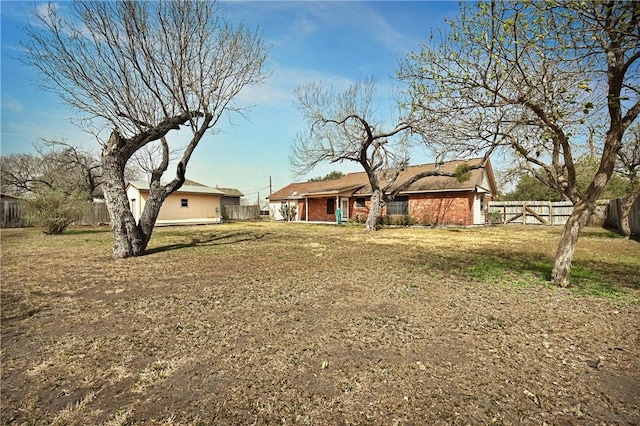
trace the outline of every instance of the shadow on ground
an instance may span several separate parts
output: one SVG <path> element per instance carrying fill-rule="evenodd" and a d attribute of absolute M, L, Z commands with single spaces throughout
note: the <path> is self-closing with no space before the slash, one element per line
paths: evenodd
<path fill-rule="evenodd" d="M 200 246 L 211 246 L 218 245 L 235 244 L 248 241 L 254 241 L 261 240 L 266 236 L 271 234 L 267 232 L 259 233 L 244 231 L 234 231 L 234 232 L 202 234 L 190 238 L 190 242 L 177 243 L 153 248 L 146 250 L 145 255 L 150 255 L 168 251 L 177 250 Z"/>

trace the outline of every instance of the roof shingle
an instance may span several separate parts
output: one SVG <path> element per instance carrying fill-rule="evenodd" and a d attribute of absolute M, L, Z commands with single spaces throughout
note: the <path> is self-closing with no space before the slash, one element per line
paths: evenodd
<path fill-rule="evenodd" d="M 371 187 L 365 172 L 349 173 L 340 179 L 329 181 L 292 183 L 273 193 L 268 198 L 272 200 L 281 200 L 328 195 L 366 196 L 371 194 Z M 465 191 L 473 190 L 482 184 L 485 169 L 490 168 L 488 160 L 484 168 L 471 170 L 471 178 L 465 182 L 459 182 L 455 177 L 441 176 L 429 176 L 419 179 L 400 193 Z M 390 189 L 394 189 L 412 177 L 420 173 L 438 170 L 445 173 L 453 173 L 458 165 L 467 162 L 471 167 L 481 165 L 483 158 L 474 158 L 476 159 L 450 161 L 439 164 L 434 163 L 407 167 L 398 177 Z M 490 179 L 492 188 L 485 188 L 495 192 L 495 183 Z"/>

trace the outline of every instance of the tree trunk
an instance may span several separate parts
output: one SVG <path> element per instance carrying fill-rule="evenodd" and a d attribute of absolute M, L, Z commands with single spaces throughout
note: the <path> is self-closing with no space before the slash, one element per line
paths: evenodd
<path fill-rule="evenodd" d="M 378 189 L 373 191 L 371 198 L 371 203 L 367 219 L 365 226 L 365 231 L 370 232 L 376 231 L 378 227 L 378 220 L 381 215 L 382 207 L 384 206 L 384 202 L 382 196 L 381 190 Z"/>
<path fill-rule="evenodd" d="M 113 250 L 113 256 L 117 258 L 125 258 L 141 254 L 144 249 L 143 237 L 136 223 L 130 208 L 129 202 L 125 188 L 124 173 L 124 169 L 117 157 L 103 150 L 102 163 L 103 161 L 103 191 L 107 207 L 110 215 L 114 239 Z"/>
<path fill-rule="evenodd" d="M 625 237 L 625 238 L 629 239 L 631 235 L 631 231 L 629 221 L 630 213 L 633 206 L 636 201 L 640 195 L 640 191 L 634 191 L 627 197 L 623 205 L 621 215 L 621 229 Z"/>
<path fill-rule="evenodd" d="M 162 205 L 164 201 L 169 194 L 160 184 L 159 182 L 152 182 L 148 198 L 145 203 L 145 206 L 140 218 L 138 228 L 140 229 L 142 241 L 142 251 L 145 250 L 152 235 L 153 230 Z"/>
<path fill-rule="evenodd" d="M 135 145 L 126 145 L 131 142 L 123 139 L 117 131 L 113 131 L 107 143 L 103 146 L 102 155 L 103 177 L 103 190 L 107 207 L 110 215 L 114 237 L 113 256 L 117 258 L 125 258 L 144 254 L 151 237 L 158 216 L 162 205 L 167 196 L 181 187 L 185 180 L 185 172 L 188 159 L 211 119 L 209 118 L 202 129 L 198 131 L 185 151 L 182 161 L 178 163 L 176 179 L 166 185 L 161 185 L 160 179 L 168 164 L 168 151 L 166 140 L 162 137 L 163 149 L 163 163 L 153 172 L 147 200 L 138 223 L 136 222 L 131 209 L 125 187 L 124 170 L 127 162 L 134 152 Z"/>
<path fill-rule="evenodd" d="M 115 130 L 103 148 L 102 153 L 103 179 L 103 193 L 111 221 L 114 239 L 113 250 L 113 256 L 117 258 L 125 258 L 142 254 L 148 241 L 137 224 L 131 210 L 125 187 L 124 170 L 128 157 L 122 150 L 123 140 Z"/>
<path fill-rule="evenodd" d="M 572 260 L 579 236 L 583 228 L 586 224 L 591 214 L 591 209 L 588 208 L 587 204 L 581 202 L 576 204 L 573 211 L 564 227 L 563 232 L 557 250 L 551 278 L 553 283 L 558 286 L 565 287 L 569 285 L 569 276 Z"/>
<path fill-rule="evenodd" d="M 117 258 L 125 258 L 144 254 L 151 237 L 161 206 L 166 198 L 167 194 L 159 184 L 157 188 L 152 184 L 142 214 L 138 223 L 135 221 L 126 192 L 123 170 L 112 157 L 103 155 L 104 196 L 111 219 L 113 235 L 114 235 L 113 256 Z"/>
<path fill-rule="evenodd" d="M 566 222 L 557 250 L 551 278 L 555 285 L 565 287 L 569 285 L 569 275 L 573 256 L 581 230 L 586 224 L 595 207 L 596 202 L 612 175 L 618 151 L 621 145 L 623 130 L 620 122 L 613 123 L 607 133 L 598 171 L 582 197 L 574 206 L 574 210 Z"/>

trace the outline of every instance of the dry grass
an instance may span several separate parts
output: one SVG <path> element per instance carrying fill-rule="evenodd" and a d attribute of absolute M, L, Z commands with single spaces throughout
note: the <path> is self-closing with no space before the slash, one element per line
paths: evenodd
<path fill-rule="evenodd" d="M 135 424 L 310 424 L 636 424 L 640 422 L 640 244 L 599 229 L 586 229 L 575 257 L 572 289 L 556 289 L 546 282 L 561 229 L 537 227 L 500 227 L 461 229 L 386 229 L 369 236 L 358 227 L 317 226 L 274 223 L 254 223 L 157 229 L 147 256 L 119 261 L 110 257 L 111 234 L 105 229 L 75 229 L 63 236 L 45 236 L 34 230 L 2 230 L 2 424 L 130 425 Z"/>

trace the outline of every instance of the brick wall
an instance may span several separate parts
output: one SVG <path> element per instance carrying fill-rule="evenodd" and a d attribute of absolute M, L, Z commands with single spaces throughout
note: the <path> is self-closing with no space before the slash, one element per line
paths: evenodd
<path fill-rule="evenodd" d="M 327 214 L 327 198 L 309 198 L 308 201 L 308 221 L 323 221 L 332 222 L 336 220 L 335 214 Z M 305 219 L 305 216 L 300 216 L 301 221 Z M 335 210 L 335 198 L 331 198 L 334 200 L 334 212 Z"/>
<path fill-rule="evenodd" d="M 369 211 L 370 207 L 370 199 L 365 199 L 365 207 L 357 207 L 356 199 L 351 197 L 350 202 L 350 219 L 358 220 L 362 222 L 366 221 Z"/>
<path fill-rule="evenodd" d="M 443 225 L 469 225 L 473 224 L 473 193 L 441 193 L 439 194 L 415 194 L 409 195 L 409 200 L 408 213 L 416 223 L 420 224 L 431 225 L 436 223 Z M 351 202 L 350 218 L 354 219 L 359 216 L 361 221 L 366 220 L 370 206 L 370 199 L 366 200 L 365 207 L 356 207 L 355 198 Z M 382 212 L 382 216 L 386 215 L 386 205 Z"/>
<path fill-rule="evenodd" d="M 473 225 L 473 193 L 439 193 L 437 194 L 409 194 L 409 214 L 416 223 L 428 225 L 438 224 L 443 225 Z M 308 202 L 308 221 L 324 221 L 331 222 L 335 221 L 335 214 L 327 214 L 327 198 L 310 198 Z M 369 212 L 370 201 L 367 197 L 364 207 L 357 207 L 356 198 L 350 198 L 349 219 L 355 219 L 359 217 L 360 221 L 365 221 Z M 305 201 L 301 200 L 298 204 L 298 214 L 299 220 L 305 220 Z M 386 215 L 386 207 L 382 210 L 382 216 Z M 487 196 L 485 204 L 489 203 Z"/>
<path fill-rule="evenodd" d="M 473 193 L 442 193 L 440 194 L 414 194 L 409 196 L 409 214 L 417 223 L 428 225 L 436 224 L 445 225 L 469 225 L 473 224 Z"/>

